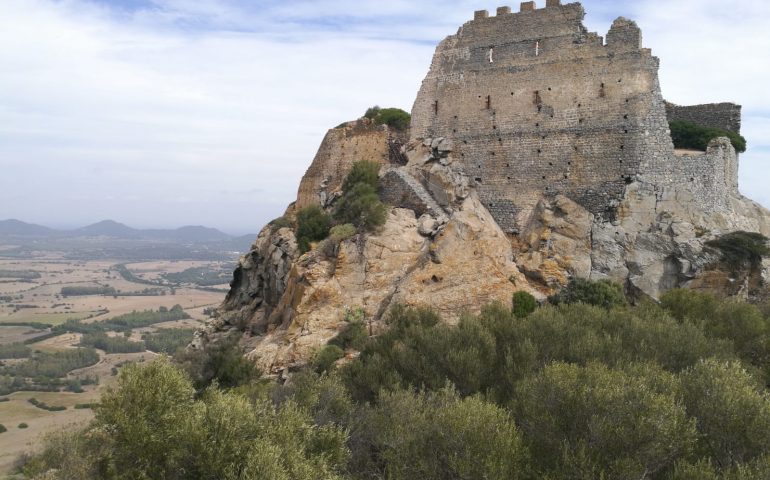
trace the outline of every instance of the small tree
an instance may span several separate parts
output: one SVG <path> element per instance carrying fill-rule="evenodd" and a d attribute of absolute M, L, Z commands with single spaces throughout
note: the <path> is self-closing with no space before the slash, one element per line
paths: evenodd
<path fill-rule="evenodd" d="M 300 250 L 303 254 L 310 249 L 311 242 L 320 241 L 327 237 L 331 226 L 331 218 L 323 210 L 319 205 L 312 205 L 298 211 L 296 216 L 297 218 L 297 239 Z"/>
<path fill-rule="evenodd" d="M 537 306 L 537 301 L 532 295 L 524 291 L 518 291 L 513 294 L 512 303 L 512 313 L 517 318 L 523 318 L 536 310 Z"/>
<path fill-rule="evenodd" d="M 609 308 L 616 306 L 626 305 L 627 301 L 624 295 L 622 286 L 609 280 L 590 281 L 578 278 L 574 278 L 559 293 L 548 298 L 549 302 L 556 305 L 564 303 L 568 304 L 575 303 L 582 303 Z"/>
<path fill-rule="evenodd" d="M 375 162 L 361 161 L 355 163 L 343 182 L 343 195 L 338 202 L 334 211 L 334 219 L 339 223 L 350 223 L 360 230 L 371 230 L 385 222 L 387 210 L 384 204 L 380 201 L 377 191 L 379 184 L 379 164 Z"/>

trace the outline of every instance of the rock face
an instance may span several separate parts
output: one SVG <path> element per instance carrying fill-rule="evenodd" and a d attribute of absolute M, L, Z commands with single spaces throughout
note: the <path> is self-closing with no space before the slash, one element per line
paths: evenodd
<path fill-rule="evenodd" d="M 770 234 L 770 212 L 738 194 L 738 157 L 728 139 L 714 139 L 703 154 L 680 156 L 673 149 L 657 75 L 658 60 L 641 46 L 641 31 L 631 20 L 617 19 L 604 41 L 581 25 L 584 13 L 580 4 L 560 5 L 559 0 L 549 0 L 546 9 L 530 9 L 514 14 L 503 8 L 495 18 L 483 11 L 440 44 L 414 106 L 411 132 L 397 132 L 362 119 L 329 131 L 300 185 L 297 200 L 287 213 L 312 204 L 331 210 L 354 161 L 371 160 L 381 164 L 380 197 L 390 205 L 387 221 L 379 230 L 334 243 L 332 239 L 300 256 L 292 229 L 266 226 L 247 255 L 242 258 L 219 316 L 197 335 L 196 347 L 225 334 L 238 331 L 254 360 L 273 375 L 305 362 L 343 327 L 346 311 L 363 311 L 371 335 L 383 329 L 383 316 L 394 303 L 431 306 L 451 323 L 463 311 L 477 311 L 491 301 L 509 302 L 514 291 L 525 290 L 542 299 L 574 278 L 609 279 L 622 283 L 631 297 L 656 299 L 669 288 L 686 286 L 742 296 L 763 287 L 770 276 L 770 261 L 741 274 L 720 268 L 719 253 L 705 246 L 710 239 L 738 230 Z M 668 107 L 676 116 L 723 112 L 734 130 L 740 129 L 739 106 L 722 104 L 704 107 Z"/>

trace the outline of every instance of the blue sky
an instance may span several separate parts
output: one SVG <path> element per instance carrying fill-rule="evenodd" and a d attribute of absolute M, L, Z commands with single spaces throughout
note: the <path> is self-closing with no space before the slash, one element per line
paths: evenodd
<path fill-rule="evenodd" d="M 141 228 L 204 224 L 235 233 L 253 231 L 279 214 L 295 196 L 297 185 L 328 128 L 358 116 L 373 103 L 410 109 L 437 42 L 452 33 L 478 9 L 493 10 L 504 2 L 475 1 L 287 0 L 1 0 L 0 5 L 0 191 L 0 218 L 16 218 L 56 226 L 73 226 L 110 218 Z M 587 27 L 604 35 L 613 19 L 621 15 L 635 19 L 643 29 L 646 44 L 661 61 L 661 82 L 665 98 L 680 104 L 733 101 L 744 104 L 744 133 L 749 139 L 749 152 L 741 156 L 741 188 L 744 193 L 770 207 L 770 64 L 766 60 L 770 47 L 770 2 L 746 0 L 727 6 L 719 0 L 644 0 L 620 2 L 586 0 Z"/>

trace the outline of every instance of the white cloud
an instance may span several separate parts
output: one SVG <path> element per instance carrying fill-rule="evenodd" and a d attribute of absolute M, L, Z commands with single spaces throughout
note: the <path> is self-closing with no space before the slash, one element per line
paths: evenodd
<path fill-rule="evenodd" d="M 3 0 L 0 4 L 0 208 L 0 218 L 19 217 L 30 221 L 83 223 L 109 217 L 141 227 L 203 223 L 227 229 L 256 230 L 266 221 L 280 214 L 292 197 L 327 128 L 356 117 L 374 103 L 409 109 L 431 59 L 433 44 L 471 18 L 474 10 L 499 6 L 489 1 L 296 1 L 156 0 L 154 9 L 114 9 L 117 0 L 99 4 L 96 0 Z M 751 148 L 770 145 L 765 122 L 770 111 L 769 70 L 761 54 L 770 50 L 770 37 L 763 24 L 770 20 L 769 5 L 746 0 L 726 11 L 713 0 L 646 1 L 624 4 L 596 0 L 585 2 L 588 26 L 604 35 L 613 17 L 624 14 L 638 20 L 645 33 L 645 42 L 662 60 L 662 85 L 667 98 L 677 102 L 739 101 L 750 115 L 744 121 Z M 770 177 L 758 150 L 743 161 L 744 192 L 757 198 Z"/>

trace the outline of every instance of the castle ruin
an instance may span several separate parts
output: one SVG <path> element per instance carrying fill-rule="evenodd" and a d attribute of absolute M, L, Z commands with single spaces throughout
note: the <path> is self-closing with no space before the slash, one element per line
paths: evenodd
<path fill-rule="evenodd" d="M 485 206 L 505 232 L 516 233 L 526 224 L 538 200 L 544 196 L 566 195 L 602 220 L 611 221 L 628 184 L 640 181 L 653 190 L 673 185 L 686 186 L 706 209 L 721 210 L 728 195 L 737 193 L 738 157 L 729 142 L 716 139 L 702 155 L 679 155 L 675 152 L 668 126 L 669 119 L 682 119 L 739 132 L 740 126 L 740 105 L 724 104 L 682 107 L 664 102 L 658 80 L 659 61 L 642 44 L 642 32 L 634 22 L 621 17 L 614 22 L 605 39 L 586 30 L 582 22 L 586 13 L 580 3 L 562 5 L 560 0 L 548 0 L 545 8 L 536 8 L 535 2 L 523 2 L 517 14 L 508 7 L 499 7 L 495 17 L 482 10 L 439 45 L 412 109 L 412 140 L 441 139 L 452 147 L 452 162 L 472 181 Z"/>

